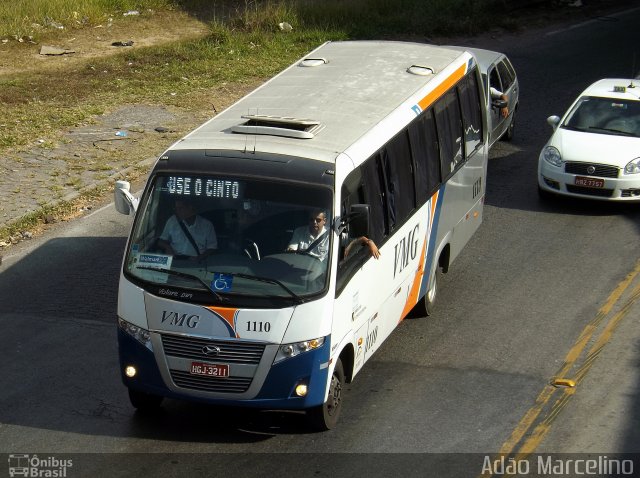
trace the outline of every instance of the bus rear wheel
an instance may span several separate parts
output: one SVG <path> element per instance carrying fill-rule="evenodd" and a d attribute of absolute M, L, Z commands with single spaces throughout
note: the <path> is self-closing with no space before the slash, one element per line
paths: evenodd
<path fill-rule="evenodd" d="M 429 288 L 426 293 L 424 297 L 424 311 L 427 316 L 433 315 L 435 308 L 438 290 L 438 284 L 440 277 L 440 267 L 436 266 L 433 276 L 431 280 Z"/>
<path fill-rule="evenodd" d="M 332 429 L 337 425 L 338 420 L 342 407 L 342 397 L 345 381 L 345 376 L 342 361 L 338 359 L 332 375 L 327 398 L 324 404 L 307 410 L 307 417 L 312 427 L 320 431 L 324 431 Z"/>

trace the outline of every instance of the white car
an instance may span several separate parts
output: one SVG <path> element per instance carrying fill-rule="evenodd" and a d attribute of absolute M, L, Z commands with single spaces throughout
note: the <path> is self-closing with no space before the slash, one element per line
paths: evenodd
<path fill-rule="evenodd" d="M 542 196 L 548 196 L 552 193 L 584 198 L 615 201 L 640 201 L 640 79 L 603 79 L 589 86 L 574 102 L 563 117 L 551 116 L 546 120 L 555 130 L 540 154 L 538 162 L 538 190 Z"/>

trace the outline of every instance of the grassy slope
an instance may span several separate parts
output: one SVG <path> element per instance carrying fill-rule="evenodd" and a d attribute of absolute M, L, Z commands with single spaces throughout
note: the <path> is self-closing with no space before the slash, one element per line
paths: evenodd
<path fill-rule="evenodd" d="M 27 2 L 1 2 L 0 9 L 0 97 L 3 113 L 0 131 L 0 155 L 9 158 L 31 147 L 38 138 L 43 148 L 52 147 L 60 140 L 62 131 L 91 122 L 93 117 L 122 104 L 161 104 L 196 113 L 201 110 L 213 93 L 234 92 L 240 96 L 249 84 L 253 85 L 271 76 L 324 41 L 351 38 L 395 38 L 424 40 L 436 35 L 472 35 L 490 27 L 517 28 L 515 16 L 505 7 L 533 3 L 498 0 L 336 0 L 310 1 L 246 0 L 242 2 L 217 0 L 78 0 L 71 9 L 67 0 L 31 0 Z M 45 214 L 63 215 L 77 209 L 74 204 L 66 204 L 61 208 L 45 208 L 20 221 L 0 227 L 0 242 L 19 231 L 40 224 Z M 37 53 L 43 43 L 74 49 L 77 53 L 72 57 L 43 57 Z M 136 38 L 136 48 L 114 49 L 111 40 Z M 130 151 L 133 161 L 151 146 L 139 144 L 140 152 Z M 293 31 L 283 32 L 277 27 L 281 21 L 293 25 Z M 601 3 L 621 3 L 614 0 L 601 0 Z M 140 14 L 124 15 L 134 9 Z"/>

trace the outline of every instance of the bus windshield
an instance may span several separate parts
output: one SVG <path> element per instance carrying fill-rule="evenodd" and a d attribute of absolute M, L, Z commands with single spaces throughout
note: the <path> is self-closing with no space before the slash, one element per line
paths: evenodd
<path fill-rule="evenodd" d="M 211 292 L 219 300 L 241 299 L 249 296 L 258 297 L 285 298 L 300 301 L 325 289 L 332 241 L 330 230 L 332 193 L 328 187 L 252 178 L 199 175 L 159 175 L 153 179 L 143 199 L 134 227 L 124 270 L 144 283 Z"/>

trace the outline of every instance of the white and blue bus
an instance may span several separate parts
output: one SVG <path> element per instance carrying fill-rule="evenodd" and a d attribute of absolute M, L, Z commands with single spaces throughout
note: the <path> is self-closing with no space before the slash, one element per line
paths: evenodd
<path fill-rule="evenodd" d="M 340 413 L 344 387 L 414 307 L 429 315 L 434 310 L 439 272 L 445 272 L 482 222 L 488 150 L 485 102 L 477 62 L 469 52 L 424 44 L 380 41 L 327 42 L 171 146 L 157 159 L 140 200 L 131 195 L 128 182 L 119 181 L 114 192 L 118 211 L 136 215 L 122 265 L 118 305 L 118 338 L 122 377 L 134 408 L 157 408 L 165 398 L 276 410 L 304 410 L 316 428 L 334 428 Z M 197 214 L 200 237 L 195 239 L 181 222 L 177 203 Z M 299 227 L 311 238 L 293 248 L 290 244 Z M 168 241 L 182 239 L 182 247 L 166 248 Z M 369 240 L 377 246 L 381 256 L 373 257 Z M 312 232 L 313 223 L 324 226 Z"/>

